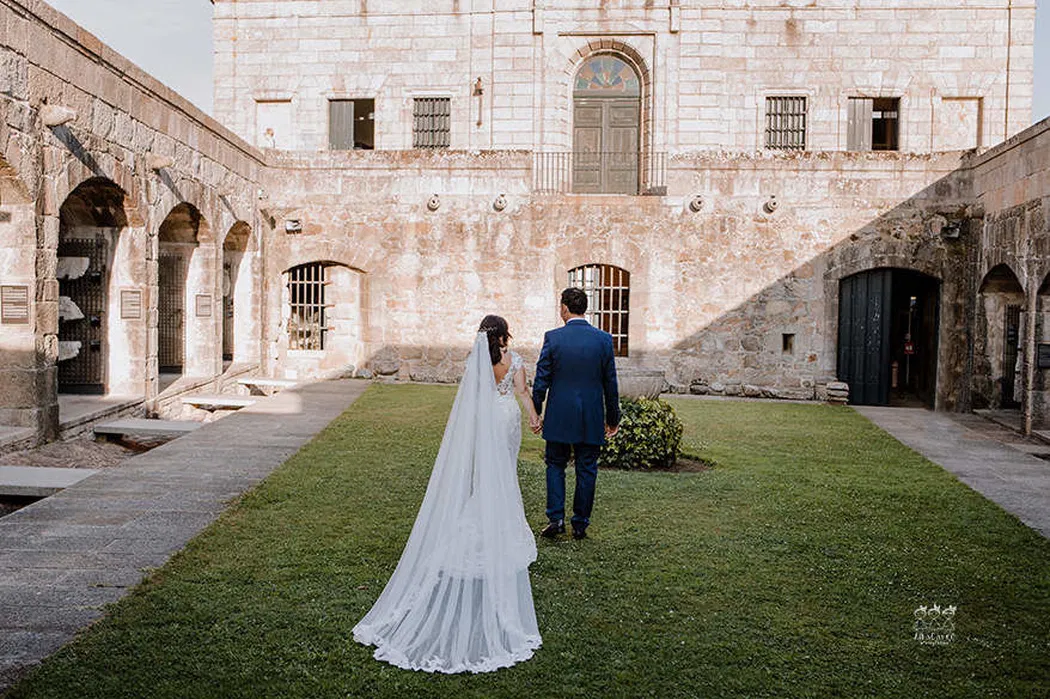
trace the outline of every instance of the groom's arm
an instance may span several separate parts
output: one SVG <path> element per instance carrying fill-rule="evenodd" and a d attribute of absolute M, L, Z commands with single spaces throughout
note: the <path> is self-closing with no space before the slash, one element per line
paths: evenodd
<path fill-rule="evenodd" d="M 548 334 L 545 333 L 544 340 L 536 368 L 535 378 L 533 384 L 532 399 L 537 415 L 541 415 L 547 392 L 550 386 L 552 370 L 552 359 Z"/>
<path fill-rule="evenodd" d="M 605 402 L 605 422 L 610 427 L 616 427 L 620 424 L 621 416 L 618 391 L 618 383 L 616 371 L 615 360 L 611 337 L 607 337 L 606 350 L 603 354 L 603 386 Z"/>

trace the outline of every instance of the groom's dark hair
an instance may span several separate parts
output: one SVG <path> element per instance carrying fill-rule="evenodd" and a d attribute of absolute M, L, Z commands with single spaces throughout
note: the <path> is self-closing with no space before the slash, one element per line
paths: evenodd
<path fill-rule="evenodd" d="M 588 304 L 588 299 L 586 294 L 583 290 L 576 287 L 570 287 L 563 291 L 561 297 L 561 303 L 567 307 L 570 313 L 574 315 L 582 315 L 586 312 Z"/>

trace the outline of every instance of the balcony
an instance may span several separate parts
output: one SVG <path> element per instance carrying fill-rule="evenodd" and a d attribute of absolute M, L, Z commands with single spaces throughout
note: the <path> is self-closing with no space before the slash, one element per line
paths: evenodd
<path fill-rule="evenodd" d="M 612 194 L 666 196 L 666 153 L 608 152 L 571 152 L 535 152 L 533 167 L 533 191 L 539 194 Z"/>

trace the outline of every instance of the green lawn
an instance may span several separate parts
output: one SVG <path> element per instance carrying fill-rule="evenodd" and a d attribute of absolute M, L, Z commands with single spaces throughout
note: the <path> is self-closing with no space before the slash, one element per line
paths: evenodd
<path fill-rule="evenodd" d="M 1050 543 L 930 463 L 896 442 L 849 409 L 807 405 L 673 400 L 686 426 L 685 446 L 718 466 L 702 473 L 600 473 L 590 539 L 541 544 L 531 577 L 544 646 L 526 663 L 485 676 L 433 676 L 396 669 L 372 660 L 370 650 L 351 641 L 351 629 L 374 601 L 395 566 L 422 497 L 454 392 L 448 387 L 374 386 L 340 418 L 75 643 L 52 658 L 13 692 L 14 697 L 446 697 L 985 696 L 1045 696 L 1050 682 Z M 946 646 L 922 646 L 912 639 L 913 610 L 921 604 L 957 605 L 955 642 Z M 529 435 L 523 447 L 520 478 L 530 523 L 543 524 L 542 442 Z"/>

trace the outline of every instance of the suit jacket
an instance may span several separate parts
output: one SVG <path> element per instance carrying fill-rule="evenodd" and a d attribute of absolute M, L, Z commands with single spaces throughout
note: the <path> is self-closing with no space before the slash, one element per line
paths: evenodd
<path fill-rule="evenodd" d="M 546 333 L 537 366 L 533 390 L 533 400 L 537 412 L 542 414 L 545 398 L 547 405 L 542 437 L 547 441 L 574 444 L 604 445 L 605 441 L 605 425 L 616 426 L 620 420 L 619 398 L 612 336 L 582 320 L 572 320 L 562 327 Z"/>

